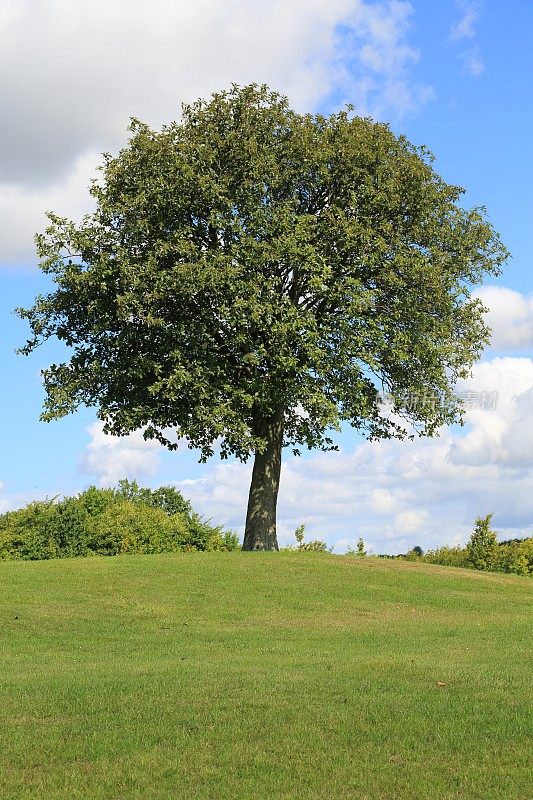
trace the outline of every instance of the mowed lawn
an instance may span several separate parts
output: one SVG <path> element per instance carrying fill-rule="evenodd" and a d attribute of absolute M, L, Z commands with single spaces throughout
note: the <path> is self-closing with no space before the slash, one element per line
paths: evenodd
<path fill-rule="evenodd" d="M 378 800 L 435 798 L 525 800 L 531 798 L 531 680 L 532 586 L 531 579 L 380 560 L 293 553 L 186 554 L 0 563 L 0 797 L 4 800 L 177 800 L 337 799 Z"/>

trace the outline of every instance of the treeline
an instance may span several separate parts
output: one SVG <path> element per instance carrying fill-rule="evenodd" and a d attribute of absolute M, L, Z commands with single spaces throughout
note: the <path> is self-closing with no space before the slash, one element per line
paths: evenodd
<path fill-rule="evenodd" d="M 101 489 L 93 486 L 76 496 L 29 503 L 26 507 L 0 515 L 0 559 L 37 560 L 55 558 L 128 553 L 147 554 L 186 551 L 227 551 L 241 549 L 237 535 L 232 531 L 224 531 L 221 526 L 214 526 L 197 514 L 177 489 L 167 486 L 154 490 L 139 487 L 135 481 L 122 480 L 116 489 Z"/>
<path fill-rule="evenodd" d="M 0 515 L 0 560 L 31 560 L 98 555 L 145 554 L 191 551 L 235 551 L 241 548 L 237 534 L 202 518 L 175 487 L 164 486 L 154 490 L 140 487 L 135 481 L 121 480 L 117 488 L 102 489 L 93 486 L 76 496 L 29 503 L 26 507 Z M 473 533 L 465 547 L 442 547 L 424 552 L 419 545 L 406 553 L 393 556 L 383 554 L 377 557 L 533 576 L 533 537 L 499 542 L 491 524 L 492 515 L 477 519 Z M 295 530 L 296 547 L 290 545 L 283 549 L 329 553 L 333 550 L 322 540 L 304 541 L 304 524 Z M 359 539 L 356 548 L 347 550 L 347 555 L 367 557 L 363 539 Z"/>
<path fill-rule="evenodd" d="M 443 547 L 425 552 L 418 546 L 407 553 L 392 557 L 405 560 L 449 566 L 517 574 L 526 576 L 533 574 L 533 537 L 498 542 L 496 533 L 491 527 L 492 513 L 485 517 L 476 519 L 474 531 L 465 547 Z"/>

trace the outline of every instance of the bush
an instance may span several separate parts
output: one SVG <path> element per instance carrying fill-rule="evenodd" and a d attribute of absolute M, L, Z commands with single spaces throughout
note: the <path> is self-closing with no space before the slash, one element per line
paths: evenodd
<path fill-rule="evenodd" d="M 88 536 L 89 532 L 89 525 L 91 517 L 89 512 L 79 498 L 68 498 L 63 501 L 52 506 L 53 510 L 50 521 L 51 534 L 57 546 L 59 555 L 65 557 L 84 556 L 88 554 L 89 548 Z"/>
<path fill-rule="evenodd" d="M 187 537 L 184 543 L 185 548 L 189 550 L 226 551 L 238 550 L 240 547 L 239 541 L 236 533 L 232 531 L 224 531 L 222 526 L 212 526 L 209 521 L 205 521 L 200 515 L 193 513 L 187 521 Z"/>
<path fill-rule="evenodd" d="M 241 548 L 237 536 L 233 531 L 224 531 L 221 526 L 214 526 L 194 512 L 189 502 L 174 487 L 162 487 L 156 490 L 140 488 L 135 482 L 121 481 L 118 489 L 99 489 L 93 486 L 77 496 L 59 501 L 34 502 L 20 510 L 0 515 L 0 559 L 42 559 L 100 554 L 174 552 L 178 550 L 206 550 L 233 551 Z"/>
<path fill-rule="evenodd" d="M 438 564 L 446 566 L 461 567 L 469 567 L 467 551 L 463 548 L 459 547 L 444 547 L 427 551 L 420 561 L 427 563 Z"/>
<path fill-rule="evenodd" d="M 509 540 L 498 544 L 495 532 L 490 527 L 492 515 L 490 514 L 485 517 L 476 519 L 475 528 L 466 547 L 443 547 L 424 553 L 420 547 L 415 547 L 406 554 L 398 557 L 406 560 L 482 570 L 497 571 L 527 576 L 533 574 L 533 538 Z"/>
<path fill-rule="evenodd" d="M 88 489 L 78 495 L 76 499 L 87 512 L 90 517 L 95 517 L 102 513 L 111 505 L 116 501 L 116 495 L 115 490 L 99 488 L 91 485 Z"/>
<path fill-rule="evenodd" d="M 322 552 L 331 553 L 333 548 L 329 548 L 325 542 L 321 540 L 314 540 L 307 542 L 303 542 L 304 538 L 305 524 L 303 523 L 297 527 L 294 534 L 297 542 L 296 550 L 303 552 Z M 285 548 L 289 550 L 295 549 L 291 546 Z"/>
<path fill-rule="evenodd" d="M 357 542 L 356 548 L 348 547 L 346 551 L 346 555 L 362 558 L 366 557 L 367 555 L 363 538 L 361 536 Z"/>
<path fill-rule="evenodd" d="M 533 574 L 533 538 L 521 540 L 517 540 L 499 545 L 498 559 L 494 568 L 500 571 L 526 576 Z"/>
<path fill-rule="evenodd" d="M 59 548 L 53 534 L 54 528 L 52 522 L 55 511 L 52 501 L 41 502 L 33 501 L 26 508 L 4 514 L 0 519 L 0 558 L 7 559 L 39 560 L 53 558 L 60 555 Z"/>
<path fill-rule="evenodd" d="M 187 539 L 187 522 L 183 515 L 176 514 L 172 516 L 167 515 L 162 509 L 145 506 L 126 500 L 119 500 L 106 508 L 103 512 L 92 520 L 90 526 L 89 547 L 92 552 L 102 555 L 115 555 L 121 553 L 149 554 L 167 552 L 175 552 L 181 550 Z"/>

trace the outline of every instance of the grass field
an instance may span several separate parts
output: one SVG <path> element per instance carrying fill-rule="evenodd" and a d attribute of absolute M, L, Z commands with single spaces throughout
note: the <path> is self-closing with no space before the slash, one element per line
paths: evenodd
<path fill-rule="evenodd" d="M 311 554 L 190 554 L 0 563 L 0 797 L 4 800 L 162 800 L 373 799 L 528 800 L 531 796 L 531 613 L 533 584 L 530 579 L 398 562 Z"/>

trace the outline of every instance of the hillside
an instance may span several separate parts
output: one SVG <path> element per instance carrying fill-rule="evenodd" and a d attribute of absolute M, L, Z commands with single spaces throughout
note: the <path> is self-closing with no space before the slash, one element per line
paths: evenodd
<path fill-rule="evenodd" d="M 296 553 L 201 553 L 0 563 L 0 731 L 0 796 L 12 800 L 168 800 L 356 799 L 526 800 L 528 796 L 530 674 L 528 669 L 531 635 L 532 584 L 531 579 L 418 564 Z"/>

